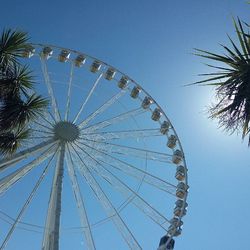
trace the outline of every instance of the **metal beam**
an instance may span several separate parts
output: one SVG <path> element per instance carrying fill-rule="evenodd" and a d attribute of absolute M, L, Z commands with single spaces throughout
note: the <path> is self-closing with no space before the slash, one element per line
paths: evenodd
<path fill-rule="evenodd" d="M 45 227 L 42 246 L 42 250 L 59 250 L 59 233 L 60 225 L 61 203 L 62 183 L 64 168 L 65 146 L 65 145 L 66 144 L 62 143 L 60 149 L 57 160 L 53 181 L 50 197 Z"/>

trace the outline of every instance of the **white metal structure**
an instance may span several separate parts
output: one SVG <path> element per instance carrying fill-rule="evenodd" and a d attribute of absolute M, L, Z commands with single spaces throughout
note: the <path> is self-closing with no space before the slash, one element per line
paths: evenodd
<path fill-rule="evenodd" d="M 159 239 L 166 234 L 163 249 L 176 236 L 181 233 L 182 217 L 186 214 L 188 185 L 187 180 L 187 169 L 184 154 L 179 139 L 171 122 L 153 98 L 135 81 L 114 67 L 83 53 L 50 45 L 32 44 L 24 54 L 24 59 L 35 72 L 38 92 L 50 99 L 50 105 L 44 116 L 30 124 L 31 137 L 18 152 L 6 158 L 0 159 L 0 214 L 1 240 L 0 249 L 41 249 L 45 250 L 72 249 L 157 249 Z"/>

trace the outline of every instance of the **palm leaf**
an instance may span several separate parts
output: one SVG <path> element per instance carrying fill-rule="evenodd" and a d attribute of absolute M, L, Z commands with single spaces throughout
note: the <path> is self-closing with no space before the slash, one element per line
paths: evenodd
<path fill-rule="evenodd" d="M 0 108 L 0 129 L 4 131 L 6 131 L 15 128 L 21 128 L 31 121 L 42 115 L 43 115 L 44 110 L 47 106 L 48 105 L 48 101 L 40 96 L 36 96 L 34 93 L 33 95 L 29 96 L 25 102 L 23 101 L 19 98 L 10 99 L 6 100 Z"/>
<path fill-rule="evenodd" d="M 13 31 L 10 29 L 8 29 L 3 31 L 1 36 L 0 39 L 0 65 L 5 68 L 14 64 L 18 63 L 18 57 L 22 56 L 23 52 L 25 48 L 29 38 L 28 39 L 27 33 L 21 31 L 17 31 L 17 30 Z"/>
<path fill-rule="evenodd" d="M 204 50 L 196 49 L 196 55 L 225 65 L 221 66 L 208 64 L 208 66 L 217 70 L 218 71 L 200 75 L 208 78 L 196 82 L 193 84 L 206 85 L 212 85 L 216 87 L 215 90 L 218 101 L 209 108 L 210 118 L 214 118 L 218 119 L 220 126 L 229 131 L 233 132 L 236 130 L 241 130 L 243 138 L 250 133 L 249 125 L 250 119 L 250 62 L 249 58 L 250 50 L 250 37 L 246 33 L 240 20 L 238 18 L 238 24 L 234 19 L 234 25 L 236 30 L 239 46 L 228 36 L 232 49 L 225 45 L 221 45 L 227 54 L 221 55 Z M 250 136 L 249 138 L 249 144 L 250 142 Z"/>
<path fill-rule="evenodd" d="M 233 46 L 236 53 L 235 53 L 226 46 L 222 45 L 221 46 L 230 54 L 234 61 L 235 60 L 237 62 L 243 63 L 247 63 L 246 60 L 240 51 L 230 37 L 228 35 L 228 38 Z"/>
<path fill-rule="evenodd" d="M 20 130 L 16 132 L 5 132 L 0 134 L 0 153 L 3 155 L 8 155 L 12 154 L 17 151 L 17 150 L 29 136 L 30 135 L 30 131 L 27 129 L 25 130 Z"/>
<path fill-rule="evenodd" d="M 34 84 L 34 78 L 31 74 L 33 73 L 29 70 L 28 65 L 22 66 L 18 64 L 16 65 L 15 65 L 10 69 L 3 73 L 0 72 L 0 98 L 3 99 L 7 99 L 10 97 L 16 96 L 14 97 L 20 96 L 21 93 L 25 95 L 27 95 L 27 91 L 28 89 L 32 89 Z"/>
<path fill-rule="evenodd" d="M 236 24 L 235 22 L 235 26 L 234 24 L 238 37 L 239 41 L 240 41 L 241 47 L 242 48 L 244 52 L 247 57 L 248 58 L 249 58 L 250 50 L 250 49 L 247 37 L 245 33 L 241 22 L 239 18 L 238 17 L 238 22 L 239 28 Z"/>
<path fill-rule="evenodd" d="M 194 55 L 210 59 L 225 63 L 229 64 L 230 63 L 234 63 L 234 61 L 229 57 L 222 56 L 218 54 L 212 53 L 208 51 L 197 49 L 194 50 L 199 52 L 201 53 L 194 53 Z"/>

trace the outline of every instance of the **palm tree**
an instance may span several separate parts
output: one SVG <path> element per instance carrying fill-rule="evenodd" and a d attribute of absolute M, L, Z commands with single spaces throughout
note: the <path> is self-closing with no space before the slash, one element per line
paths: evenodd
<path fill-rule="evenodd" d="M 14 31 L 10 30 L 4 30 L 0 39 L 0 132 L 0 152 L 2 155 L 14 153 L 30 135 L 29 131 L 27 127 L 30 122 L 38 117 L 43 115 L 43 111 L 47 107 L 48 101 L 35 93 L 29 94 L 31 91 L 34 92 L 34 78 L 27 65 L 22 65 L 20 61 L 28 42 L 28 34 L 20 31 Z"/>
<path fill-rule="evenodd" d="M 250 144 L 250 128 L 249 124 L 250 120 L 250 38 L 243 27 L 244 23 L 238 18 L 237 21 L 233 20 L 236 31 L 239 44 L 238 46 L 229 36 L 229 38 L 232 48 L 222 45 L 225 53 L 221 55 L 207 51 L 196 49 L 196 55 L 218 62 L 221 65 L 217 66 L 208 64 L 208 66 L 216 70 L 211 73 L 200 75 L 206 77 L 206 79 L 196 82 L 195 84 L 210 85 L 215 86 L 217 101 L 216 103 L 211 105 L 209 109 L 210 113 L 210 118 L 214 118 L 218 119 L 220 126 L 232 133 L 239 130 L 242 134 L 242 139 L 249 135 L 249 146 Z"/>

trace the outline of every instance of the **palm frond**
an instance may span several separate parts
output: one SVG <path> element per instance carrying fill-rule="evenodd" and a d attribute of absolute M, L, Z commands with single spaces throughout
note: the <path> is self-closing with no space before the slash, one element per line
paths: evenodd
<path fill-rule="evenodd" d="M 223 56 L 218 54 L 216 54 L 208 51 L 197 49 L 194 50 L 198 52 L 196 53 L 194 53 L 194 55 L 209 59 L 221 62 L 228 64 L 233 64 L 234 62 L 234 60 L 227 56 Z"/>
<path fill-rule="evenodd" d="M 4 131 L 7 131 L 14 128 L 21 128 L 26 124 L 33 120 L 42 115 L 44 110 L 47 106 L 48 105 L 48 101 L 40 96 L 34 94 L 30 96 L 29 96 L 25 102 L 23 101 L 19 98 L 9 99 L 4 102 L 0 108 L 0 129 Z"/>
<path fill-rule="evenodd" d="M 23 66 L 18 64 L 16 64 L 10 69 L 9 69 L 5 72 L 0 72 L 0 98 L 3 99 L 8 99 L 9 97 L 18 96 L 21 94 L 27 95 L 27 91 L 28 89 L 32 89 L 34 84 L 34 78 L 31 71 L 29 69 L 27 65 Z"/>
<path fill-rule="evenodd" d="M 45 97 L 44 99 L 41 95 L 32 94 L 27 100 L 25 104 L 27 110 L 29 110 L 29 115 L 31 120 L 32 119 L 36 118 L 41 115 L 42 115 L 45 109 L 48 105 L 49 102 L 48 101 Z"/>
<path fill-rule="evenodd" d="M 0 65 L 5 68 L 9 65 L 15 64 L 18 63 L 18 57 L 22 56 L 23 50 L 24 50 L 29 39 L 26 32 L 18 31 L 17 30 L 13 31 L 10 29 L 8 29 L 3 31 L 1 36 L 0 39 Z"/>
<path fill-rule="evenodd" d="M 248 59 L 249 59 L 250 51 L 249 43 L 248 40 L 247 36 L 244 31 L 242 24 L 239 18 L 237 19 L 238 21 L 238 26 L 235 20 L 234 19 L 234 24 L 237 34 L 239 42 L 240 40 L 241 47 L 244 53 L 247 58 Z"/>
<path fill-rule="evenodd" d="M 211 106 L 209 110 L 210 114 L 210 118 L 214 118 L 218 119 L 220 126 L 229 131 L 233 132 L 236 130 L 240 130 L 243 138 L 250 133 L 249 125 L 250 119 L 250 38 L 244 30 L 240 18 L 237 21 L 233 20 L 237 35 L 239 46 L 228 36 L 232 49 L 227 46 L 221 45 L 226 53 L 222 55 L 217 54 L 204 50 L 196 49 L 197 55 L 210 60 L 218 62 L 226 66 L 208 65 L 218 71 L 206 74 L 202 74 L 202 76 L 209 77 L 193 84 L 206 85 L 211 85 L 215 86 L 217 102 Z"/>
<path fill-rule="evenodd" d="M 29 136 L 30 135 L 30 131 L 27 129 L 25 130 L 20 130 L 16 132 L 10 131 L 1 133 L 0 136 L 0 153 L 3 155 L 8 155 L 12 154 L 17 151 L 17 150 L 22 144 Z"/>

